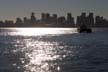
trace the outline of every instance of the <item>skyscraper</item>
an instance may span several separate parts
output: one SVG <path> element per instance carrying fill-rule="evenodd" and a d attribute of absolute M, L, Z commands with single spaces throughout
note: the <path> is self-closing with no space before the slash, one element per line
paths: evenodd
<path fill-rule="evenodd" d="M 79 26 L 79 27 L 85 24 L 87 24 L 87 20 L 86 13 L 84 12 L 80 15 L 82 16 L 77 16 L 77 26 Z"/>
<path fill-rule="evenodd" d="M 89 13 L 88 18 L 87 20 L 88 24 L 89 27 L 93 27 L 94 25 L 94 18 L 93 13 Z"/>
<path fill-rule="evenodd" d="M 72 17 L 71 13 L 68 13 L 67 16 L 67 25 L 74 27 L 75 26 L 74 22 L 74 18 Z"/>
<path fill-rule="evenodd" d="M 36 24 L 36 20 L 35 13 L 33 11 L 31 14 L 31 24 Z"/>
<path fill-rule="evenodd" d="M 46 23 L 49 24 L 50 24 L 50 14 L 48 13 L 46 13 Z"/>
<path fill-rule="evenodd" d="M 16 26 L 20 27 L 21 25 L 22 27 L 23 22 L 20 18 L 16 18 Z"/>
<path fill-rule="evenodd" d="M 41 23 L 46 24 L 46 15 L 47 14 L 43 13 L 41 15 Z"/>
<path fill-rule="evenodd" d="M 57 24 L 57 14 L 53 14 L 52 18 L 52 22 L 53 24 Z"/>

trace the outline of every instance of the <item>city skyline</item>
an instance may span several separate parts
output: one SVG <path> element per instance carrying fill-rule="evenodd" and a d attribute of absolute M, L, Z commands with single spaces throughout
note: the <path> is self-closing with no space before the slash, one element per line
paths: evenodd
<path fill-rule="evenodd" d="M 79 15 L 80 15 L 81 12 L 85 12 L 87 13 L 92 12 L 96 15 L 94 16 L 100 15 L 98 16 L 103 16 L 108 19 L 108 14 L 107 16 L 108 10 L 107 6 L 108 0 L 86 0 L 80 1 L 82 0 L 78 1 L 80 0 L 8 0 L 10 1 L 5 0 L 1 0 L 0 5 L 0 20 L 15 20 L 17 16 L 18 17 L 22 18 L 26 16 L 27 17 L 29 17 L 29 15 L 31 12 L 35 12 L 38 19 L 40 19 L 40 15 L 42 12 L 46 12 L 47 14 L 47 12 L 52 14 L 54 13 L 59 15 L 60 16 L 66 16 L 66 13 L 71 12 L 72 14 L 72 16 L 77 17 Z"/>
<path fill-rule="evenodd" d="M 72 15 L 71 13 L 67 13 L 67 17 L 63 16 L 58 16 L 57 14 L 43 13 L 45 12 L 41 13 L 41 19 L 37 19 L 37 17 L 36 17 L 34 12 L 31 12 L 31 14 L 29 18 L 27 17 L 23 17 L 23 19 L 22 19 L 19 17 L 17 17 L 15 22 L 12 20 L 10 20 L 0 21 L 0 27 L 79 27 L 85 25 L 90 28 L 93 27 L 101 27 L 103 28 L 108 27 L 108 20 L 102 16 L 94 16 L 94 13 L 90 12 L 91 13 L 87 14 L 84 12 L 82 12 L 80 16 L 77 16 L 76 22 L 75 19 Z"/>

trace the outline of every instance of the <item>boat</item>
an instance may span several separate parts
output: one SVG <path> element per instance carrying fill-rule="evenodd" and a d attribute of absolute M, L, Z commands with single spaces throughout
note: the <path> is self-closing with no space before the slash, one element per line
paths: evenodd
<path fill-rule="evenodd" d="M 92 33 L 92 29 L 87 27 L 84 23 L 83 25 L 82 25 L 78 28 L 78 32 L 81 33 Z"/>

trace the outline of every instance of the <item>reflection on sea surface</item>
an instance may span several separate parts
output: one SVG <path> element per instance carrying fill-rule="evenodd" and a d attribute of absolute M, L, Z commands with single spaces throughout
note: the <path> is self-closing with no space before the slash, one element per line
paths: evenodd
<path fill-rule="evenodd" d="M 27 36 L 38 36 L 36 35 L 40 36 L 38 35 L 43 35 L 52 34 L 50 35 L 59 34 L 64 34 L 68 33 L 66 34 L 71 33 L 77 33 L 76 29 L 77 30 L 76 28 L 2 28 L 0 31 L 2 31 L 2 33 L 0 33 L 1 36 L 1 34 L 6 35 L 14 35 Z M 64 32 L 64 30 L 65 30 L 65 31 Z"/>
<path fill-rule="evenodd" d="M 67 29 L 62 28 L 60 29 L 56 28 L 42 29 L 43 28 L 31 29 L 18 28 L 14 29 L 1 29 L 0 38 L 0 72 L 89 72 L 87 71 L 96 72 L 106 72 L 108 71 L 107 66 L 108 68 L 108 40 L 107 35 L 108 37 L 108 33 L 107 31 L 99 33 L 85 34 L 80 34 L 76 32 L 76 29 L 72 29 L 66 28 Z"/>

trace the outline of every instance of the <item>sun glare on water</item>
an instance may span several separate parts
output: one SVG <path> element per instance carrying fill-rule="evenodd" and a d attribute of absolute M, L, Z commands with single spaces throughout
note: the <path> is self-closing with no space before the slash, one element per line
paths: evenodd
<path fill-rule="evenodd" d="M 61 40 L 59 44 L 59 39 L 54 37 L 56 37 L 56 35 L 68 34 L 71 33 L 69 34 L 75 33 L 75 29 L 71 28 L 9 28 L 7 29 L 0 30 L 3 31 L 0 34 L 6 35 L 8 42 L 5 43 L 10 45 L 8 46 L 10 50 L 12 48 L 12 53 L 13 55 L 14 53 L 16 61 L 15 59 L 14 62 L 15 60 L 15 64 L 13 61 L 12 66 L 13 67 L 14 67 L 19 70 L 19 69 L 23 69 L 24 71 L 22 72 L 52 72 L 54 69 L 54 72 L 60 72 L 62 70 L 61 63 L 58 62 L 60 61 L 64 58 L 65 58 L 68 53 L 68 51 L 65 56 L 65 54 L 66 50 L 64 48 L 66 47 L 67 49 L 67 44 L 66 46 L 64 42 L 63 44 Z M 63 39 L 62 36 L 61 39 Z M 12 57 L 11 57 L 12 59 L 14 58 Z M 64 39 L 63 41 L 65 41 Z M 11 45 L 12 47 L 10 47 Z M 16 72 L 15 70 L 14 72 Z M 58 41 L 55 41 L 56 40 Z M 69 52 L 70 54 L 70 51 Z M 17 61 L 18 60 L 20 61 Z"/>
<path fill-rule="evenodd" d="M 16 35 L 30 36 L 44 35 L 49 34 L 61 34 L 68 33 L 66 31 L 70 32 L 68 31 L 72 29 L 67 28 L 66 27 L 64 32 L 64 28 L 16 28 L 16 32 L 17 30 Z"/>

